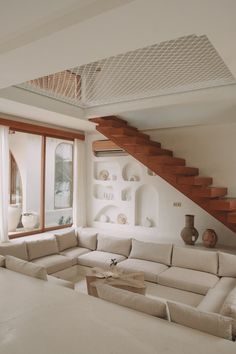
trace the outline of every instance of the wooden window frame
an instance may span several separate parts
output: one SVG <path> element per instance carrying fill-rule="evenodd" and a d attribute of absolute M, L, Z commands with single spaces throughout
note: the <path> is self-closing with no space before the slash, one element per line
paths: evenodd
<path fill-rule="evenodd" d="M 40 216 L 39 229 L 30 231 L 16 233 L 9 235 L 9 239 L 12 239 L 21 237 L 34 235 L 50 231 L 66 228 L 72 226 L 72 224 L 54 226 L 52 227 L 45 227 L 45 186 L 46 164 L 46 140 L 48 137 L 52 138 L 56 138 L 64 140 L 74 141 L 76 139 L 85 140 L 85 136 L 81 133 L 76 131 L 63 130 L 56 127 L 48 127 L 19 121 L 15 121 L 10 119 L 0 118 L 0 125 L 8 126 L 10 130 L 26 133 L 38 135 L 42 136 L 41 157 L 41 172 L 40 195 Z"/>

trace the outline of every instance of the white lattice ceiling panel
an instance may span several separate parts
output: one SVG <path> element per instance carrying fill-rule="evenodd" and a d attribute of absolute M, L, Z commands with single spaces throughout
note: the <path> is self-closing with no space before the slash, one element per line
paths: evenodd
<path fill-rule="evenodd" d="M 104 59 L 26 82 L 18 86 L 27 90 L 71 104 L 83 107 L 90 107 L 145 98 L 182 92 L 211 87 L 236 83 L 235 79 L 213 46 L 205 35 L 200 36 L 190 35 L 173 40 L 164 42 Z"/>

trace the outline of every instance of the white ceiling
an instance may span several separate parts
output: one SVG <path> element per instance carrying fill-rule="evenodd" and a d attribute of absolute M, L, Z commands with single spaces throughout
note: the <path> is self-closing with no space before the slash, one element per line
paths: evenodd
<path fill-rule="evenodd" d="M 236 7 L 236 0 L 147 0 L 89 0 L 85 1 L 59 0 L 17 0 L 0 1 L 0 89 L 0 97 L 4 98 L 0 106 L 0 110 L 11 114 L 11 109 L 15 112 L 21 111 L 15 102 L 26 105 L 31 108 L 25 113 L 26 117 L 30 111 L 32 120 L 37 108 L 43 109 L 45 101 L 47 109 L 68 117 L 65 122 L 60 115 L 50 119 L 57 124 L 62 119 L 64 123 L 69 125 L 75 118 L 79 130 L 83 120 L 91 116 L 117 114 L 144 129 L 192 124 L 212 123 L 222 119 L 230 122 L 236 114 L 234 102 L 236 97 L 235 87 L 222 87 L 217 90 L 201 90 L 191 93 L 173 95 L 151 99 L 128 102 L 124 104 L 107 105 L 99 109 L 91 109 L 86 112 L 63 106 L 58 105 L 55 101 L 51 104 L 41 98 L 16 93 L 15 89 L 3 89 L 31 79 L 76 66 L 85 64 L 114 55 L 168 40 L 192 34 L 207 36 L 218 52 L 232 73 L 236 78 L 236 49 L 235 45 L 236 23 L 235 19 Z M 217 100 L 213 94 L 217 92 L 221 99 Z"/>

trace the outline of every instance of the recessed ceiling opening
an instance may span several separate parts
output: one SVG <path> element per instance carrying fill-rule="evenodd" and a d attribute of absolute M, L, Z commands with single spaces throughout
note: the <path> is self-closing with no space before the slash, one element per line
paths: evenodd
<path fill-rule="evenodd" d="M 84 108 L 97 106 L 159 96 L 225 85 L 236 83 L 235 79 L 226 65 L 214 47 L 206 36 L 189 35 L 187 36 L 153 45 L 107 58 L 91 63 L 46 76 L 26 82 L 17 86 L 29 91 Z"/>

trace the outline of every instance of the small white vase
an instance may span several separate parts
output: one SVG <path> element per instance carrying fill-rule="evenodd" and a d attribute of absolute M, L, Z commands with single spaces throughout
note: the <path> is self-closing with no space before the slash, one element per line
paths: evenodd
<path fill-rule="evenodd" d="M 17 230 L 16 229 L 19 223 L 22 210 L 21 209 L 21 205 L 17 204 L 10 204 L 8 208 L 8 230 L 9 232 L 13 232 Z"/>
<path fill-rule="evenodd" d="M 22 222 L 24 229 L 34 229 L 38 221 L 38 215 L 35 213 L 29 213 L 28 215 L 24 215 L 23 213 L 22 218 Z"/>

